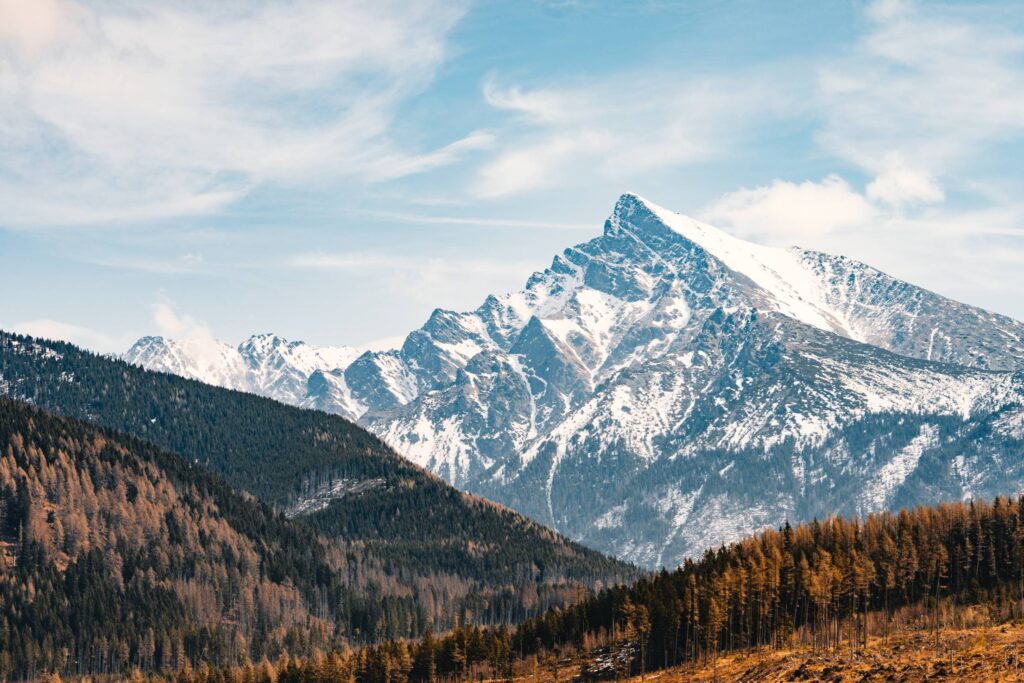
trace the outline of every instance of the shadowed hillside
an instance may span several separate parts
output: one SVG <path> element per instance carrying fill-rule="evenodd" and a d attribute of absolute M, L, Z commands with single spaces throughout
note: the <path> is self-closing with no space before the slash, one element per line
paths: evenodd
<path fill-rule="evenodd" d="M 609 584 L 637 575 L 631 567 L 576 544 L 514 512 L 456 490 L 394 453 L 374 436 L 342 418 L 131 366 L 66 344 L 0 333 L 0 393 L 99 426 L 119 430 L 175 453 L 220 476 L 236 490 L 247 491 L 333 540 L 334 563 L 347 585 L 358 591 L 347 604 L 351 613 L 346 636 L 361 641 L 392 637 L 418 637 L 430 624 L 443 631 L 457 621 L 479 623 L 511 623 L 574 599 L 584 587 Z"/>

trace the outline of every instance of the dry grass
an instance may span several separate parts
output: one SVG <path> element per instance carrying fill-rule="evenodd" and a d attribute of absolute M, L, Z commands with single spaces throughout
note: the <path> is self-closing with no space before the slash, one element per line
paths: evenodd
<path fill-rule="evenodd" d="M 1024 681 L 1024 625 L 1007 625 L 958 630 L 943 630 L 937 634 L 921 631 L 911 631 L 894 634 L 885 642 L 880 638 L 871 638 L 865 651 L 851 655 L 848 650 L 832 654 L 814 653 L 807 649 L 778 651 L 762 650 L 730 654 L 719 657 L 717 673 L 711 665 L 680 668 L 648 674 L 644 680 L 665 683 L 709 681 L 780 682 L 786 681 L 875 682 L 961 681 L 975 683 L 994 681 Z"/>

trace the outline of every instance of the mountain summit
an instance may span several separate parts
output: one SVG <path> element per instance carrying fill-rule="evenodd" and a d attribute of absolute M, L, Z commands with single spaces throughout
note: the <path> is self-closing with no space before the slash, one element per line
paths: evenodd
<path fill-rule="evenodd" d="M 409 458 L 462 487 L 511 506 L 587 544 L 651 566 L 669 565 L 777 521 L 1011 492 L 1024 486 L 1020 454 L 1024 428 L 1024 324 L 941 297 L 850 259 L 796 248 L 785 249 L 756 245 L 627 193 L 619 199 L 600 237 L 565 250 L 520 291 L 487 298 L 475 312 L 437 311 L 395 351 L 321 355 L 301 365 L 296 354 L 275 356 L 274 372 L 264 372 L 240 346 L 242 375 L 188 357 L 187 347 L 141 339 L 125 357 L 134 362 L 357 419 Z"/>

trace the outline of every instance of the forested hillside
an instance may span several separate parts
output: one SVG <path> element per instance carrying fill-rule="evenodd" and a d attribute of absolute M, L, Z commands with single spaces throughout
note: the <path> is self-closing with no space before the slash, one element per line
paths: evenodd
<path fill-rule="evenodd" d="M 330 550 L 310 528 L 288 520 L 263 503 L 237 493 L 202 469 L 148 444 L 0 397 L 0 679 L 31 677 L 43 671 L 114 673 L 133 667 L 175 669 L 189 662 L 229 663 L 266 655 L 275 657 L 286 649 L 298 654 L 341 643 L 354 596 L 334 570 Z"/>
<path fill-rule="evenodd" d="M 223 477 L 235 489 L 248 491 L 333 540 L 330 552 L 344 584 L 355 592 L 347 604 L 346 636 L 357 641 L 393 637 L 418 637 L 429 625 L 446 630 L 458 619 L 465 623 L 513 622 L 574 599 L 583 587 L 611 584 L 637 575 L 631 567 L 579 546 L 511 511 L 461 493 L 395 454 L 375 437 L 340 417 L 287 406 L 267 399 L 139 368 L 80 350 L 72 345 L 0 333 L 0 393 L 97 425 L 122 431 L 167 449 Z"/>
<path fill-rule="evenodd" d="M 273 505 L 284 508 L 296 500 L 316 477 L 370 480 L 419 471 L 397 456 L 377 438 L 347 420 L 290 407 L 249 394 L 214 387 L 162 373 L 149 372 L 114 359 L 96 355 L 63 342 L 41 340 L 0 332 L 0 392 L 60 413 L 123 431 L 192 459 L 219 474 L 236 489 L 248 491 Z"/>
<path fill-rule="evenodd" d="M 515 641 L 526 650 L 538 643 L 549 649 L 581 643 L 600 643 L 629 652 L 630 669 L 656 669 L 679 661 L 714 658 L 719 652 L 765 645 L 778 647 L 790 644 L 795 634 L 821 649 L 862 645 L 867 639 L 867 615 L 876 611 L 886 617 L 903 606 L 933 607 L 942 600 L 994 605 L 1005 617 L 1024 616 L 1024 500 L 998 498 L 991 502 L 953 503 L 871 515 L 864 520 L 835 518 L 768 531 L 715 551 L 670 573 L 664 572 L 629 587 L 609 590 L 567 610 L 554 610 L 519 627 Z"/>
<path fill-rule="evenodd" d="M 863 662 L 875 656 L 873 650 L 893 636 L 912 643 L 914 631 L 933 640 L 949 636 L 949 629 L 1011 622 L 1024 616 L 1024 500 L 999 498 L 991 502 L 957 503 L 873 515 L 864 520 L 831 519 L 768 531 L 711 552 L 671 573 L 664 571 L 629 586 L 604 590 L 567 609 L 554 609 L 513 629 L 459 629 L 443 638 L 374 646 L 350 655 L 282 664 L 277 681 L 374 681 L 497 678 L 544 680 L 620 678 L 689 663 L 714 673 L 720 654 L 754 650 L 787 653 L 795 648 L 817 660 L 801 674 L 804 680 L 837 675 L 841 670 L 820 660 L 841 655 Z M 905 671 L 971 671 L 960 664 L 946 668 L 920 661 Z M 1009 665 L 1005 651 L 990 655 Z"/>

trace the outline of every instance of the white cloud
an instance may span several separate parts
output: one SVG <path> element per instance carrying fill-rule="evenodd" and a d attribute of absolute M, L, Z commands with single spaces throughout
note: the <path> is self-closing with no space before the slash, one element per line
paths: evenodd
<path fill-rule="evenodd" d="M 611 136 L 601 131 L 586 131 L 564 134 L 556 133 L 520 149 L 507 149 L 482 168 L 474 189 L 475 194 L 482 198 L 494 198 L 516 194 L 548 185 L 561 175 L 560 181 L 572 176 L 569 169 L 582 158 L 597 160 L 611 152 L 615 142 Z"/>
<path fill-rule="evenodd" d="M 153 304 L 153 319 L 161 335 L 177 339 L 214 339 L 213 335 L 209 327 L 187 314 L 178 314 L 171 303 L 164 301 Z"/>
<path fill-rule="evenodd" d="M 868 5 L 865 10 L 868 17 L 876 21 L 887 21 L 905 15 L 913 9 L 913 3 L 909 0 L 878 0 Z"/>
<path fill-rule="evenodd" d="M 519 86 L 500 87 L 492 77 L 484 83 L 484 98 L 493 108 L 511 114 L 512 120 L 502 132 L 496 155 L 481 167 L 472 191 L 479 198 L 500 198 L 546 187 L 584 183 L 596 177 L 624 178 L 630 175 L 713 159 L 737 143 L 752 126 L 765 124 L 792 103 L 791 90 L 777 82 L 771 83 L 759 74 L 745 74 L 742 79 L 732 76 L 700 76 L 677 72 L 669 73 L 618 74 L 597 82 L 526 89 Z"/>
<path fill-rule="evenodd" d="M 426 153 L 406 152 L 394 141 L 391 129 L 397 106 L 426 87 L 446 55 L 445 36 L 465 11 L 460 3 L 420 0 L 410 3 L 308 0 L 254 5 L 240 1 L 155 5 L 126 2 L 85 3 L 79 0 L 0 0 L 0 191 L 7 223 L 19 224 L 135 220 L 215 211 L 262 183 L 347 175 L 371 181 L 387 180 L 451 163 L 467 152 L 491 145 L 491 136 L 481 131 Z"/>
<path fill-rule="evenodd" d="M 832 175 L 819 182 L 809 181 L 794 183 L 777 179 L 769 185 L 749 189 L 745 188 L 726 194 L 703 211 L 702 217 L 709 222 L 726 226 L 739 235 L 765 238 L 773 242 L 794 240 L 798 242 L 805 239 L 865 224 L 876 215 L 874 207 L 842 178 Z"/>
<path fill-rule="evenodd" d="M 16 323 L 10 327 L 14 332 L 40 338 L 66 341 L 91 350 L 102 353 L 118 353 L 124 350 L 132 340 L 127 336 L 114 336 L 83 326 L 44 318 Z"/>
<path fill-rule="evenodd" d="M 716 159 L 746 148 L 751 130 L 770 130 L 774 121 L 807 128 L 822 151 L 847 166 L 852 163 L 876 178 L 868 190 L 871 201 L 901 206 L 942 202 L 946 186 L 960 186 L 962 162 L 982 155 L 1000 141 L 1018 139 L 1024 132 L 1024 38 L 982 8 L 947 6 L 920 8 L 907 0 L 882 0 L 866 7 L 867 30 L 861 39 L 835 55 L 804 63 L 768 63 L 738 71 L 696 74 L 683 69 L 620 73 L 585 82 L 549 83 L 543 86 L 500 85 L 493 75 L 484 82 L 483 97 L 491 107 L 510 116 L 500 132 L 496 155 L 480 167 L 472 192 L 480 198 L 501 198 L 547 187 L 569 187 L 600 178 L 629 179 L 644 171 L 663 171 Z"/>
<path fill-rule="evenodd" d="M 1012 188 L 1016 177 L 971 177 L 971 169 L 985 168 L 987 161 L 1000 159 L 1000 143 L 1021 141 L 1024 131 L 1024 38 L 1010 22 L 1000 22 L 998 11 L 966 5 L 919 6 L 905 0 L 876 2 L 867 8 L 868 31 L 839 58 L 826 59 L 817 71 L 817 93 L 807 103 L 819 149 L 838 164 L 858 166 L 868 177 L 863 190 L 834 175 L 820 182 L 774 181 L 759 187 L 728 193 L 704 209 L 705 218 L 739 234 L 773 243 L 793 243 L 854 257 L 956 298 L 1020 315 L 1019 306 L 1004 294 L 1024 286 L 1020 264 L 1024 256 L 1024 210 Z"/>
<path fill-rule="evenodd" d="M 22 0 L 0 0 L 0 37 L 0 41 L 11 41 L 20 53 L 35 56 L 47 49 L 56 42 L 73 33 L 73 27 L 66 8 L 57 0 L 33 0 L 29 3 Z"/>
<path fill-rule="evenodd" d="M 869 183 L 866 189 L 867 197 L 873 201 L 878 201 L 894 206 L 919 203 L 936 203 L 944 201 L 945 194 L 942 188 L 934 178 L 928 174 L 910 169 L 897 165 L 893 165 Z"/>
<path fill-rule="evenodd" d="M 187 314 L 179 314 L 171 302 L 164 300 L 154 304 L 152 308 L 154 322 L 161 336 L 173 339 L 186 348 L 188 357 L 196 360 L 200 367 L 218 367 L 223 361 L 227 348 L 225 344 L 217 340 L 208 326 Z"/>
<path fill-rule="evenodd" d="M 940 200 L 935 188 L 909 172 L 896 180 L 884 174 L 870 183 L 863 194 L 835 175 L 818 182 L 793 183 L 777 180 L 765 186 L 741 190 L 725 195 L 702 211 L 702 218 L 735 234 L 767 244 L 799 246 L 852 257 L 901 278 L 955 299 L 1020 317 L 1018 304 L 1013 295 L 1024 285 L 1024 204 L 1008 201 L 996 208 L 958 209 L 942 204 L 929 205 L 922 202 L 930 196 Z M 906 203 L 910 197 L 922 201 L 914 207 Z"/>

